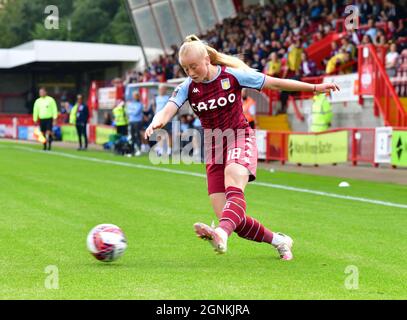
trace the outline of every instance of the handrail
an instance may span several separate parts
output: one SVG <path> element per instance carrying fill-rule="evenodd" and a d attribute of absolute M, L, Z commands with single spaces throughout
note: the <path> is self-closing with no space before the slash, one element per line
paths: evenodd
<path fill-rule="evenodd" d="M 293 96 L 289 96 L 289 102 L 290 100 L 293 104 L 293 107 L 295 115 L 299 121 L 304 122 L 305 118 L 303 114 L 301 113 L 295 100 Z"/>
<path fill-rule="evenodd" d="M 374 61 L 372 73 L 373 73 L 373 91 L 374 101 L 379 107 L 384 119 L 386 125 L 399 126 L 407 126 L 407 114 L 403 107 L 401 102 L 392 85 L 386 71 L 375 50 L 374 49 L 373 45 L 367 45 L 365 46 L 360 46 L 358 50 L 363 50 L 363 47 L 367 47 Z M 391 115 L 392 110 L 397 112 L 397 117 L 395 120 Z"/>
<path fill-rule="evenodd" d="M 322 39 L 319 41 L 312 44 L 307 48 L 305 50 L 309 58 L 315 62 L 319 69 L 322 68 L 322 63 L 321 65 L 322 60 L 328 56 L 331 51 L 331 44 L 332 42 L 336 42 L 346 35 L 346 32 L 339 33 L 333 32 L 331 32 Z"/>
<path fill-rule="evenodd" d="M 337 19 L 335 31 L 339 33 L 339 32 L 343 32 L 347 30 L 345 24 L 345 20 L 347 19 Z M 388 24 L 385 22 L 376 22 L 374 26 L 374 27 L 383 29 L 386 34 L 388 31 Z M 364 30 L 369 29 L 369 27 L 366 23 L 365 25 L 359 25 L 357 29 L 360 30 Z"/>

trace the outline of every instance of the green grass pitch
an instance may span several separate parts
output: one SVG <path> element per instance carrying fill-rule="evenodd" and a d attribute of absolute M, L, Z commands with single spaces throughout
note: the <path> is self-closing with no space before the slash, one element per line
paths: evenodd
<path fill-rule="evenodd" d="M 206 182 L 203 176 L 185 175 L 169 171 L 156 171 L 134 166 L 140 164 L 152 167 L 147 157 L 129 159 L 95 151 L 81 152 L 55 148 L 58 154 L 40 151 L 40 146 L 0 142 L 0 299 L 283 299 L 406 299 L 407 261 L 407 208 L 402 208 L 249 184 L 245 192 L 248 205 L 248 214 L 256 218 L 272 230 L 287 233 L 294 239 L 294 261 L 280 261 L 275 250 L 270 245 L 251 242 L 232 235 L 225 255 L 215 255 L 209 244 L 196 238 L 192 226 L 197 221 L 209 223 L 214 219 L 206 189 Z M 407 205 L 407 187 L 401 185 L 349 180 L 351 188 L 338 188 L 339 178 L 280 172 L 272 173 L 259 168 L 257 181 Z M 90 255 L 86 248 L 86 236 L 90 229 L 99 223 L 112 223 L 121 227 L 127 236 L 129 246 L 123 257 L 110 264 L 99 262 Z M 204 174 L 204 165 L 160 165 L 153 168 L 166 168 Z M 56 266 L 58 273 L 58 289 L 49 289 L 46 285 L 49 280 L 48 266 Z"/>

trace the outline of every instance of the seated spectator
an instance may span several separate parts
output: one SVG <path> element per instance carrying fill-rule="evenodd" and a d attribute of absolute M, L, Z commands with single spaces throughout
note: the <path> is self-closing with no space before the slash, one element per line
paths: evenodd
<path fill-rule="evenodd" d="M 361 2 L 359 9 L 360 15 L 360 22 L 361 24 L 365 24 L 367 21 L 367 17 L 371 15 L 372 13 L 373 8 L 371 4 L 370 4 L 368 0 L 362 0 L 362 4 Z"/>
<path fill-rule="evenodd" d="M 407 28 L 406 28 L 403 20 L 401 18 L 398 23 L 398 26 L 395 35 L 398 38 L 402 38 L 407 37 Z"/>
<path fill-rule="evenodd" d="M 301 77 L 310 77 L 318 75 L 318 74 L 315 62 L 309 59 L 307 54 L 306 52 L 302 52 L 302 56 L 301 54 L 302 59 L 300 67 L 300 73 Z"/>
<path fill-rule="evenodd" d="M 350 55 L 351 59 L 353 59 L 356 55 L 356 47 L 351 43 L 347 37 L 343 37 L 341 41 L 342 44 L 341 49 L 343 49 L 344 52 L 348 52 Z"/>
<path fill-rule="evenodd" d="M 337 68 L 337 67 L 346 62 L 347 56 L 345 53 L 346 52 L 342 49 L 340 49 L 339 53 L 330 58 L 326 66 L 326 70 L 325 70 L 327 74 L 331 74 L 335 72 Z M 349 58 L 349 54 L 348 52 L 348 56 Z"/>
<path fill-rule="evenodd" d="M 345 52 L 344 55 L 343 59 L 339 66 L 338 74 L 349 74 L 355 72 L 353 69 L 353 65 L 346 66 L 348 63 L 352 61 L 351 57 L 349 52 Z"/>
<path fill-rule="evenodd" d="M 375 39 L 377 35 L 377 28 L 375 27 L 375 23 L 372 17 L 368 21 L 368 25 L 369 29 L 365 32 L 365 35 L 368 35 L 371 39 Z"/>
<path fill-rule="evenodd" d="M 294 1 L 270 1 L 270 4 L 262 5 L 257 4 L 244 7 L 232 18 L 226 18 L 222 23 L 215 26 L 201 37 L 219 51 L 231 54 L 241 54 L 249 65 L 268 74 L 276 74 L 275 69 L 280 69 L 281 76 L 290 78 L 299 77 L 302 73 L 307 74 L 307 64 L 302 65 L 303 61 L 301 54 L 302 50 L 314 42 L 320 41 L 326 35 L 336 28 L 338 23 L 347 16 L 344 9 L 352 1 L 334 0 L 298 0 Z M 368 30 L 362 29 L 349 31 L 347 37 L 339 46 L 344 48 L 344 52 L 339 53 L 338 45 L 333 43 L 332 52 L 325 62 L 330 59 L 329 67 L 333 70 L 344 61 L 354 59 L 356 55 L 355 45 L 366 44 L 384 45 L 390 38 L 399 43 L 399 52 L 406 45 L 402 43 L 402 38 L 407 36 L 407 31 L 401 18 L 405 17 L 405 8 L 391 0 L 358 0 L 355 4 L 359 9 L 359 22 L 361 26 L 368 24 Z M 149 67 L 141 77 L 138 73 L 136 82 L 143 81 L 162 81 L 166 79 L 186 77 L 177 61 L 178 46 L 173 45 L 169 54 L 163 55 L 151 62 Z M 274 51 L 281 60 L 281 67 L 276 63 L 270 64 L 271 55 Z M 376 22 L 384 22 L 389 24 L 384 32 L 376 27 Z M 130 73 L 126 78 L 128 84 L 135 81 Z M 295 43 L 300 39 L 299 46 Z M 285 68 L 282 60 L 286 61 Z"/>
<path fill-rule="evenodd" d="M 388 23 L 388 27 L 386 37 L 389 40 L 393 40 L 393 39 L 396 35 L 397 29 L 395 24 L 394 21 L 389 21 Z"/>
<path fill-rule="evenodd" d="M 254 60 L 251 64 L 250 67 L 256 70 L 260 70 L 259 71 L 263 70 L 264 67 L 263 66 L 261 63 L 260 58 L 258 54 L 254 54 Z"/>
<path fill-rule="evenodd" d="M 390 46 L 389 52 L 386 54 L 385 61 L 385 65 L 387 73 L 389 77 L 393 77 L 396 75 L 397 69 L 397 64 L 399 56 L 399 54 L 397 51 L 397 47 L 396 43 L 392 43 Z"/>
<path fill-rule="evenodd" d="M 316 21 L 318 21 L 319 20 L 321 15 L 323 11 L 323 7 L 320 1 L 318 0 L 316 1 L 314 1 L 311 5 L 310 16 L 311 20 Z"/>
<path fill-rule="evenodd" d="M 369 44 L 373 44 L 372 39 L 369 35 L 365 34 L 362 39 L 362 44 L 364 45 Z"/>
<path fill-rule="evenodd" d="M 276 52 L 272 52 L 269 57 L 270 60 L 267 63 L 264 71 L 267 75 L 275 77 L 279 77 L 279 76 L 281 72 L 281 61 L 279 58 L 277 53 Z"/>
<path fill-rule="evenodd" d="M 301 55 L 303 51 L 300 40 L 297 36 L 294 43 L 289 46 L 288 51 L 288 60 L 287 58 L 288 66 L 288 73 L 287 77 L 291 78 L 291 77 L 299 75 L 300 66 L 301 62 Z"/>
<path fill-rule="evenodd" d="M 338 52 L 339 54 L 339 47 L 337 42 L 332 42 L 331 45 L 331 51 L 330 55 L 331 57 L 337 54 Z"/>
<path fill-rule="evenodd" d="M 383 30 L 382 29 L 378 29 L 378 31 L 376 37 L 373 42 L 375 44 L 373 45 L 379 46 L 386 45 L 387 42 L 385 34 Z"/>

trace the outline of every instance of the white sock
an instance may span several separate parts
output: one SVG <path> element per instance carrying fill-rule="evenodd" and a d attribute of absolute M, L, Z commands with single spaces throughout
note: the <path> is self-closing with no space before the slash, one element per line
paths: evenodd
<path fill-rule="evenodd" d="M 276 246 L 280 245 L 280 244 L 285 242 L 285 237 L 282 235 L 278 233 L 274 232 L 273 233 L 272 245 L 276 247 Z"/>

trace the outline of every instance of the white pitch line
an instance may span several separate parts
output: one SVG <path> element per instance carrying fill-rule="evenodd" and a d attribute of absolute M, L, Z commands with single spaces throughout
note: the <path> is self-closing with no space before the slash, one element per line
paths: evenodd
<path fill-rule="evenodd" d="M 81 160 L 127 167 L 156 171 L 171 173 L 206 178 L 206 174 L 203 174 L 185 171 L 151 166 L 145 165 L 135 164 L 117 161 L 107 160 L 89 157 L 83 157 L 61 152 L 50 151 L 46 152 L 26 147 L 13 147 L 16 149 L 38 153 L 46 155 L 52 155 Z M 310 194 L 328 197 L 361 202 L 392 207 L 407 209 L 407 204 L 402 204 L 365 198 L 359 197 L 349 196 L 326 192 L 294 187 L 263 182 L 253 182 L 252 185 L 254 185 L 266 187 Z"/>

